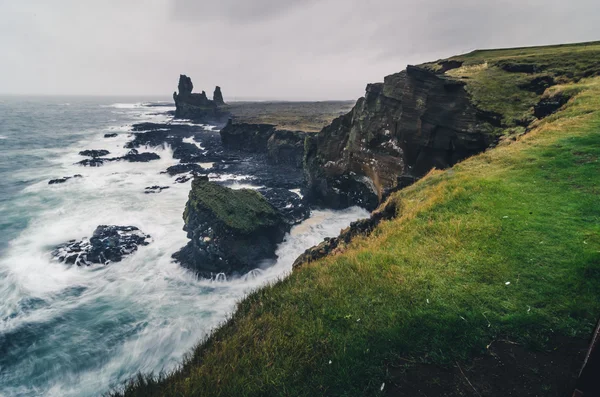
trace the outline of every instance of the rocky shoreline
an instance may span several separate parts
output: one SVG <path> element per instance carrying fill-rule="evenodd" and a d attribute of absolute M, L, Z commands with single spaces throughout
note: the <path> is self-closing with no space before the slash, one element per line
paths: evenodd
<path fill-rule="evenodd" d="M 193 182 L 184 214 L 185 229 L 190 242 L 172 257 L 202 277 L 213 277 L 218 274 L 242 274 L 274 258 L 276 246 L 292 226 L 309 218 L 311 205 L 339 209 L 356 205 L 374 211 L 390 193 L 413 183 L 434 168 L 447 168 L 465 158 L 484 151 L 498 142 L 501 116 L 477 108 L 465 87 L 465 82 L 444 74 L 462 64 L 440 62 L 436 71 L 426 67 L 409 66 L 405 71 L 385 77 L 383 83 L 368 84 L 365 94 L 348 113 L 340 116 L 318 132 L 284 129 L 275 124 L 237 121 L 224 100 L 220 87 L 216 87 L 212 101 L 204 93 L 194 93 L 191 78 L 181 74 L 177 92 L 173 95 L 176 107 L 173 122 L 136 124 L 132 128 L 132 139 L 124 146 L 131 150 L 124 156 L 110 158 L 108 149 L 84 150 L 78 154 L 89 158 L 79 161 L 79 165 L 96 167 L 112 161 L 146 162 L 160 159 L 153 151 L 138 152 L 142 148 L 170 147 L 179 163 L 164 170 L 177 183 Z M 307 251 L 293 263 L 297 267 L 340 249 L 355 236 L 369 234 L 379 222 L 394 216 L 397 209 L 389 203 L 364 221 L 355 222 L 338 237 L 330 239 Z M 73 259 L 90 248 L 88 243 L 70 242 L 56 248 L 53 254 L 60 262 L 83 264 L 115 262 Z M 540 118 L 549 115 L 565 103 L 569 97 L 559 96 L 542 98 L 533 113 Z M 106 253 L 93 254 L 92 258 L 108 257 L 115 245 L 126 254 L 133 252 L 129 239 L 107 238 Z M 255 190 L 232 190 L 222 180 L 223 175 L 234 176 L 237 181 L 257 186 Z M 540 83 L 545 88 L 554 81 L 545 80 L 521 88 L 541 94 Z M 145 194 L 159 194 L 170 186 L 146 186 Z M 81 175 L 50 180 L 49 184 L 59 184 Z M 119 232 L 123 226 L 99 226 Z M 175 123 L 179 119 L 191 120 L 191 124 Z M 106 134 L 104 138 L 112 138 L 116 134 Z M 303 191 L 300 195 L 290 190 Z"/>

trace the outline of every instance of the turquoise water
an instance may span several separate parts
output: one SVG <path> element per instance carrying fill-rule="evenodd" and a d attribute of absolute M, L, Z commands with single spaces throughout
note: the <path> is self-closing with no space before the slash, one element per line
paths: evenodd
<path fill-rule="evenodd" d="M 324 237 L 336 235 L 353 220 L 367 216 L 366 211 L 356 208 L 340 211 L 313 211 L 311 218 L 296 227 L 278 249 L 279 261 L 271 268 L 253 272 L 239 279 L 219 281 L 201 280 L 171 261 L 171 255 L 186 243 L 182 215 L 190 184 L 173 184 L 172 179 L 159 172 L 176 163 L 169 148 L 150 148 L 161 156 L 160 160 L 148 163 L 113 162 L 97 168 L 86 168 L 73 164 L 82 159 L 78 152 L 85 149 L 108 149 L 114 157 L 124 154 L 131 124 L 144 121 L 167 121 L 166 108 L 146 107 L 144 103 L 163 98 L 38 98 L 0 97 L 0 396 L 96 396 L 120 384 L 138 371 L 148 372 L 173 369 L 197 342 L 225 319 L 247 292 L 288 274 L 294 259 L 305 249 L 321 241 Z M 153 242 L 119 263 L 83 268 L 65 265 L 52 260 L 50 252 L 56 244 L 88 236 L 101 224 L 132 225 L 153 236 Z M 48 180 L 76 174 L 84 176 L 59 185 L 48 185 Z M 172 186 L 159 194 L 143 194 L 144 187 L 153 185 Z M 104 133 L 119 132 L 118 138 L 104 139 Z"/>

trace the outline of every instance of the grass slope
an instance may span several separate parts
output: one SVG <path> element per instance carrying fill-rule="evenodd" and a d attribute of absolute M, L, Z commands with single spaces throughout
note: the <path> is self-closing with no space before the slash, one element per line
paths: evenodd
<path fill-rule="evenodd" d="M 398 205 L 398 217 L 380 224 L 371 236 L 354 239 L 342 252 L 298 269 L 287 279 L 257 291 L 241 302 L 234 316 L 196 349 L 179 371 L 159 379 L 140 376 L 124 389 L 124 396 L 306 396 L 327 395 L 354 396 L 386 394 L 391 382 L 402 383 L 403 372 L 392 374 L 391 368 L 403 362 L 436 364 L 442 367 L 467 366 L 473 358 L 485 355 L 493 341 L 506 340 L 524 346 L 524 352 L 552 351 L 560 340 L 581 340 L 590 336 L 600 310 L 600 78 L 595 77 L 553 88 L 577 93 L 562 111 L 534 124 L 531 132 L 511 142 L 469 159 L 446 171 L 434 171 L 417 183 L 389 197 Z M 557 395 L 551 383 L 564 381 L 542 372 L 537 374 L 543 395 Z M 421 381 L 434 383 L 440 380 L 432 376 Z"/>

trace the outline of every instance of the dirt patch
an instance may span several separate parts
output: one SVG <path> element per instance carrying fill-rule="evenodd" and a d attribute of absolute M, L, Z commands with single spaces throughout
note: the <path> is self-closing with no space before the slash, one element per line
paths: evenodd
<path fill-rule="evenodd" d="M 493 342 L 484 356 L 476 358 L 470 363 L 456 363 L 450 368 L 404 361 L 389 369 L 392 380 L 390 385 L 386 385 L 387 396 L 453 397 L 457 396 L 496 397 L 516 396 L 523 397 L 571 397 L 574 390 L 576 381 L 590 341 L 578 339 L 565 339 L 553 344 L 554 348 L 547 351 L 532 351 L 511 342 L 501 341 Z"/>

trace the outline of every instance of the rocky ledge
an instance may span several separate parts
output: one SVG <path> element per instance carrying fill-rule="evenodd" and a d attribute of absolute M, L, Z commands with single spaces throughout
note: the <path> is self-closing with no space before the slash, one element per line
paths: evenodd
<path fill-rule="evenodd" d="M 178 87 L 179 93 L 174 92 L 173 97 L 176 106 L 175 117 L 180 118 L 194 120 L 199 122 L 223 126 L 227 121 L 230 115 L 228 111 L 223 108 L 225 105 L 220 87 L 217 86 L 214 92 L 213 100 L 209 99 L 204 91 L 201 93 L 192 93 L 193 89 L 193 84 L 190 77 L 184 75 L 180 75 Z"/>
<path fill-rule="evenodd" d="M 108 264 L 112 262 L 119 262 L 126 256 L 136 251 L 140 245 L 144 246 L 150 244 L 150 236 L 143 233 L 136 227 L 132 226 L 110 226 L 102 225 L 97 227 L 91 238 L 85 238 L 81 240 L 72 240 L 56 247 L 52 253 L 53 257 L 60 262 L 79 266 L 97 264 Z"/>
<path fill-rule="evenodd" d="M 257 191 L 248 189 L 232 190 L 210 181 L 202 175 L 194 179 L 184 214 L 184 228 L 190 240 L 187 245 L 172 256 L 185 267 L 194 271 L 200 276 L 210 278 L 220 273 L 231 274 L 241 274 L 256 268 L 261 261 L 275 258 L 275 250 L 291 227 L 282 214 L 274 207 Z"/>
<path fill-rule="evenodd" d="M 266 153 L 268 163 L 275 165 L 284 165 L 299 168 L 303 166 L 305 132 L 300 131 L 278 130 L 275 125 L 269 124 L 236 123 L 230 120 L 227 124 L 220 132 L 223 146 L 230 149 L 258 153 Z"/>

